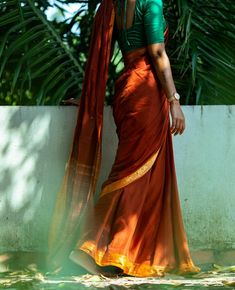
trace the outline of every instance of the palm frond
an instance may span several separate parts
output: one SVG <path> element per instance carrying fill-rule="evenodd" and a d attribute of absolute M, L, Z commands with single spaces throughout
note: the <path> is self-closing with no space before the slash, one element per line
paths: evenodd
<path fill-rule="evenodd" d="M 185 104 L 235 104 L 235 40 L 235 20 L 234 16 L 235 10 L 235 3 L 232 1 L 223 1 L 181 0 L 176 1 L 170 0 L 165 5 L 167 18 L 171 31 L 172 29 L 168 50 L 178 90 L 185 96 L 184 101 Z"/>
<path fill-rule="evenodd" d="M 35 1 L 29 0 L 26 1 L 13 0 L 1 2 L 0 9 L 0 79 L 3 80 L 8 76 L 11 82 L 10 91 L 19 97 L 15 100 L 15 104 L 35 104 L 39 105 L 48 104 L 59 104 L 62 99 L 73 97 L 79 97 L 81 91 L 82 77 L 84 72 L 73 52 L 61 38 L 53 26 L 46 18 L 44 13 L 35 5 Z M 29 90 L 32 92 L 31 99 L 27 100 L 27 94 L 24 93 Z"/>

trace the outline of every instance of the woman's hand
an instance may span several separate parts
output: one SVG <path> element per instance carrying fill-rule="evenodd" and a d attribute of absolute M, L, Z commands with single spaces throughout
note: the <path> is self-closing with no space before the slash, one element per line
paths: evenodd
<path fill-rule="evenodd" d="M 181 109 L 179 101 L 175 100 L 174 100 L 170 102 L 170 111 L 172 119 L 171 129 L 171 133 L 175 135 L 180 134 L 180 135 L 184 132 L 185 128 L 185 118 L 183 113 Z"/>

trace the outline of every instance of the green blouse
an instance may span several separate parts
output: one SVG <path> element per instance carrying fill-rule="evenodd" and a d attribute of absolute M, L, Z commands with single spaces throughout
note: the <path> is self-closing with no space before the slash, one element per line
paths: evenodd
<path fill-rule="evenodd" d="M 129 28 L 124 30 L 117 30 L 117 39 L 120 48 L 123 52 L 127 52 L 135 49 L 144 47 L 151 44 L 164 42 L 164 32 L 166 28 L 166 24 L 165 19 L 163 15 L 163 7 L 162 0 L 136 0 L 134 19 L 133 25 Z"/>

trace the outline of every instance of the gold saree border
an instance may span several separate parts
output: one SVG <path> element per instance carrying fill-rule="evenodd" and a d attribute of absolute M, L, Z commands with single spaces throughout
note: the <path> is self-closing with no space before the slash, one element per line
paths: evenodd
<path fill-rule="evenodd" d="M 158 155 L 161 148 L 161 146 L 146 162 L 145 164 L 144 164 L 138 169 L 134 172 L 127 176 L 121 179 L 107 185 L 101 190 L 100 197 L 101 197 L 106 194 L 117 190 L 126 186 L 138 179 L 140 178 L 146 173 L 150 170 L 154 163 Z"/>
<path fill-rule="evenodd" d="M 194 265 L 190 258 L 187 263 L 180 263 L 180 265 L 173 265 L 175 266 L 169 265 L 164 266 L 154 265 L 150 265 L 150 262 L 148 261 L 141 263 L 142 264 L 135 263 L 129 259 L 126 255 L 115 253 L 108 253 L 104 250 L 98 250 L 94 243 L 87 241 L 82 244 L 79 249 L 83 251 L 93 258 L 96 264 L 102 267 L 107 266 L 115 266 L 123 270 L 123 273 L 131 276 L 140 277 L 163 277 L 167 273 L 174 273 L 179 275 L 189 273 L 195 274 L 200 272 L 200 268 Z"/>

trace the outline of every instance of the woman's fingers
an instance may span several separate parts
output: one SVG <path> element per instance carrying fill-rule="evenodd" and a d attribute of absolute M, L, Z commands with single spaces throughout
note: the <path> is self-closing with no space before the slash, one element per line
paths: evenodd
<path fill-rule="evenodd" d="M 178 134 L 180 134 L 180 136 L 183 132 L 184 122 L 183 120 L 180 120 L 180 126 L 179 124 Z"/>
<path fill-rule="evenodd" d="M 185 128 L 185 119 L 184 121 L 183 119 L 182 126 L 181 130 L 180 135 L 184 132 Z"/>
<path fill-rule="evenodd" d="M 180 124 L 180 123 L 179 119 L 176 119 L 175 124 L 174 136 L 175 135 L 179 134 L 178 133 L 179 128 Z"/>
<path fill-rule="evenodd" d="M 175 131 L 176 119 L 175 118 L 172 118 L 171 132 L 173 135 Z"/>
<path fill-rule="evenodd" d="M 179 120 L 177 118 L 173 118 L 172 121 L 171 133 L 175 135 L 179 134 L 177 133 L 179 128 Z"/>
<path fill-rule="evenodd" d="M 185 128 L 185 123 L 184 119 L 177 118 L 173 118 L 172 123 L 171 129 L 171 133 L 175 135 L 180 134 L 180 136 L 183 132 Z"/>
<path fill-rule="evenodd" d="M 176 127 L 175 125 L 176 129 L 176 130 L 174 135 L 178 135 L 179 133 L 179 132 L 181 125 L 181 121 L 182 120 L 178 119 L 176 121 Z"/>

